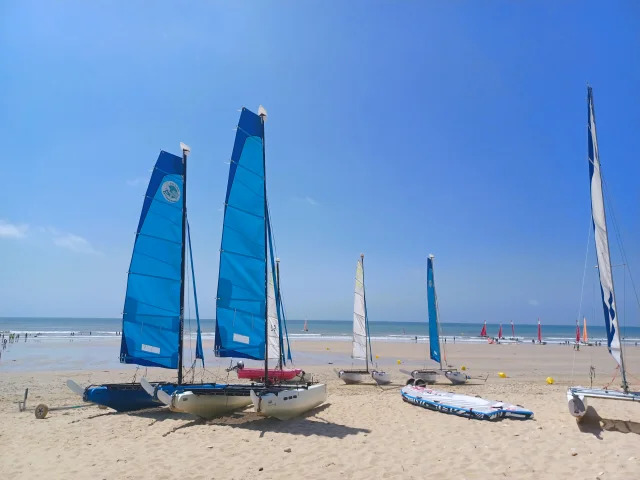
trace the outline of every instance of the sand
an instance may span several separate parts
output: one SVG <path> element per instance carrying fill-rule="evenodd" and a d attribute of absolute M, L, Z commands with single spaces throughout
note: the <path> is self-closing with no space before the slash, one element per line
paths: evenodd
<path fill-rule="evenodd" d="M 69 479 L 277 479 L 281 478 L 416 479 L 510 479 L 634 479 L 640 477 L 640 404 L 593 400 L 590 415 L 580 426 L 568 413 L 565 396 L 575 359 L 574 383 L 589 385 L 589 365 L 596 365 L 596 387 L 610 382 L 615 366 L 604 347 L 584 347 L 574 354 L 571 346 L 493 345 L 446 345 L 449 361 L 459 367 L 464 364 L 472 376 L 489 375 L 488 380 L 454 388 L 444 380 L 439 388 L 522 404 L 535 412 L 535 420 L 482 422 L 430 411 L 403 402 L 398 390 L 407 378 L 398 369 L 418 367 L 423 362 L 424 345 L 392 343 L 374 344 L 380 365 L 393 374 L 394 384 L 383 388 L 373 385 L 345 386 L 332 370 L 347 367 L 348 343 L 296 342 L 294 349 L 316 360 L 317 365 L 299 365 L 329 384 L 329 402 L 304 417 L 284 422 L 258 417 L 249 410 L 209 422 L 160 409 L 123 415 L 94 407 L 50 412 L 45 420 L 37 420 L 31 411 L 19 413 L 15 402 L 22 398 L 25 386 L 30 388 L 29 407 L 42 403 L 54 406 L 81 404 L 78 398 L 63 385 L 69 377 L 82 384 L 131 380 L 134 369 L 0 372 L 0 471 L 4 479 L 62 478 Z M 221 366 L 212 360 L 204 379 L 223 381 L 228 377 Z M 629 347 L 626 358 L 632 374 L 640 363 L 640 348 Z M 155 370 L 147 375 L 152 379 L 171 378 L 171 372 Z M 546 385 L 547 376 L 555 377 L 555 385 Z M 509 375 L 505 380 L 496 375 L 501 371 Z"/>

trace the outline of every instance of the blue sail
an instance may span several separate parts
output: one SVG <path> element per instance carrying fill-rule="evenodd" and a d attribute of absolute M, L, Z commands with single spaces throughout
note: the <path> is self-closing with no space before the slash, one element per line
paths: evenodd
<path fill-rule="evenodd" d="M 198 305 L 197 294 L 194 269 L 190 234 L 190 227 L 187 221 L 187 235 L 189 251 L 190 264 L 191 268 L 193 289 L 195 308 L 197 327 L 196 350 L 196 359 L 202 360 L 202 365 L 204 368 L 204 357 L 203 352 L 200 321 Z"/>
<path fill-rule="evenodd" d="M 178 350 L 180 326 L 180 295 L 182 272 L 182 233 L 184 164 L 181 157 L 161 151 L 153 171 L 145 197 L 139 222 L 129 270 L 123 317 L 120 359 L 121 363 L 125 363 L 178 369 Z"/>
<path fill-rule="evenodd" d="M 434 268 L 433 261 L 434 257 L 430 255 L 427 260 L 427 296 L 428 304 L 429 328 L 430 358 L 435 361 L 441 363 L 441 357 L 439 335 L 437 304 L 434 275 Z"/>
<path fill-rule="evenodd" d="M 266 268 L 267 264 L 265 176 L 264 165 L 264 126 L 261 117 L 243 107 L 238 126 L 230 164 L 228 183 L 225 201 L 216 308 L 215 355 L 219 357 L 233 357 L 263 360 L 265 356 L 265 333 L 267 290 Z"/>

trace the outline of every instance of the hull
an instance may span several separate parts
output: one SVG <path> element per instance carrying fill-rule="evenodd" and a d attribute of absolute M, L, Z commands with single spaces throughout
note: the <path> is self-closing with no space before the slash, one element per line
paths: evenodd
<path fill-rule="evenodd" d="M 371 373 L 372 378 L 375 380 L 378 385 L 387 385 L 391 383 L 392 382 L 391 375 L 388 373 L 374 370 Z"/>
<path fill-rule="evenodd" d="M 172 395 L 170 409 L 175 412 L 181 412 L 195 415 L 205 419 L 211 419 L 216 417 L 245 407 L 251 404 L 251 398 L 247 392 L 247 396 L 199 394 L 192 391 L 184 391 L 182 392 L 176 392 Z"/>
<path fill-rule="evenodd" d="M 370 377 L 371 373 L 365 370 L 342 370 L 338 372 L 338 377 L 343 380 L 347 384 L 357 384 L 362 383 Z"/>
<path fill-rule="evenodd" d="M 327 388 L 325 384 L 316 384 L 306 387 L 295 387 L 290 389 L 280 390 L 275 392 L 271 391 L 259 392 L 251 391 L 251 399 L 253 403 L 255 412 L 259 415 L 267 417 L 273 417 L 284 421 L 304 413 L 320 405 L 326 401 L 327 397 Z"/>
<path fill-rule="evenodd" d="M 90 386 L 85 389 L 83 396 L 83 400 L 110 408 L 119 412 L 127 412 L 151 408 L 161 407 L 164 404 L 155 397 L 150 396 L 139 383 L 131 383 L 127 384 L 107 384 L 99 386 Z M 176 388 L 175 384 L 160 383 L 153 386 L 157 385 L 163 390 L 170 394 L 174 392 Z"/>
<path fill-rule="evenodd" d="M 579 420 L 586 414 L 588 407 L 586 398 L 590 397 L 595 398 L 611 400 L 620 400 L 625 401 L 640 402 L 640 392 L 625 392 L 614 390 L 609 390 L 596 388 L 570 387 L 567 392 L 567 400 L 570 414 Z"/>
<path fill-rule="evenodd" d="M 296 379 L 301 380 L 305 372 L 301 369 L 269 369 L 268 373 L 269 379 L 272 382 L 290 381 Z M 264 381 L 264 369 L 256 368 L 245 368 L 247 367 L 237 370 L 238 379 L 248 379 L 254 381 Z"/>
<path fill-rule="evenodd" d="M 454 385 L 459 385 L 464 384 L 467 382 L 467 378 L 466 374 L 463 373 L 458 371 L 446 371 L 444 374 L 446 378 L 450 380 Z"/>

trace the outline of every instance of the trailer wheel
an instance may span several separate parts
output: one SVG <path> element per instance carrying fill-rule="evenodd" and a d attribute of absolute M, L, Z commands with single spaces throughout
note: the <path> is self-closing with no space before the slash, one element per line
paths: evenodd
<path fill-rule="evenodd" d="M 35 417 L 38 419 L 44 419 L 47 415 L 49 410 L 47 405 L 43 404 L 40 404 L 36 407 L 35 412 Z"/>

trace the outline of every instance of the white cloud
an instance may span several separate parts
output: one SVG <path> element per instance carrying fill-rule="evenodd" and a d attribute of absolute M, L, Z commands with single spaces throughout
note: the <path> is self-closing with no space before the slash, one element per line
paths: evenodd
<path fill-rule="evenodd" d="M 88 240 L 80 236 L 70 233 L 64 233 L 53 227 L 47 227 L 40 230 L 52 235 L 53 244 L 61 248 L 65 248 L 80 253 L 98 255 L 103 255 L 103 253 L 95 249 Z"/>
<path fill-rule="evenodd" d="M 131 187 L 136 187 L 144 184 L 148 181 L 148 177 L 138 177 L 138 178 L 131 180 L 126 180 L 127 185 Z"/>
<path fill-rule="evenodd" d="M 308 203 L 315 206 L 318 205 L 318 202 L 311 198 L 312 197 L 306 196 L 305 199 Z"/>
<path fill-rule="evenodd" d="M 18 225 L 10 223 L 4 220 L 0 219 L 0 237 L 20 239 L 25 237 L 29 228 L 29 226 L 25 224 Z"/>
<path fill-rule="evenodd" d="M 528 301 L 529 305 L 534 306 L 538 306 L 539 304 L 540 303 L 536 300 L 530 300 Z"/>

